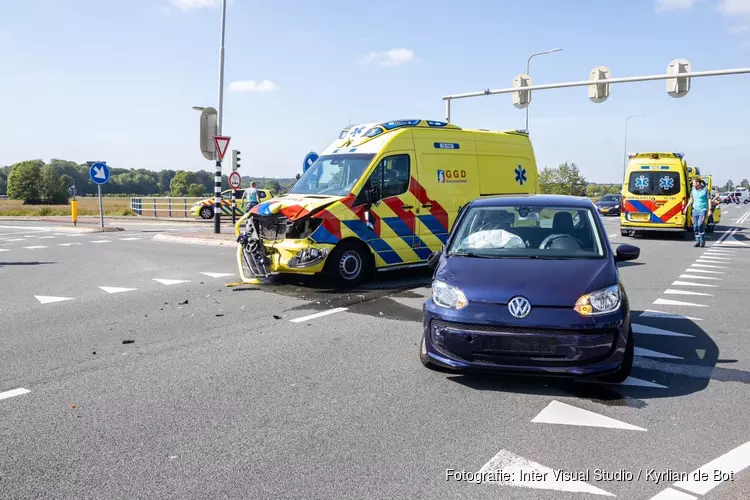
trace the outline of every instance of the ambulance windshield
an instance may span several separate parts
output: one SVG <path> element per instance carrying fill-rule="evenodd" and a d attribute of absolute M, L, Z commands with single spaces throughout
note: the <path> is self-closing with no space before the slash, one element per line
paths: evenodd
<path fill-rule="evenodd" d="M 354 186 L 373 159 L 374 154 L 337 154 L 322 156 L 304 173 L 289 192 L 289 194 L 306 195 L 346 196 L 351 192 Z"/>

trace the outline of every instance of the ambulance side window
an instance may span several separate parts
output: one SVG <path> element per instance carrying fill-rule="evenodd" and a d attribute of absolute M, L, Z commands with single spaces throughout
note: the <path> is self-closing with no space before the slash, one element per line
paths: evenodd
<path fill-rule="evenodd" d="M 381 199 L 400 195 L 408 191 L 410 176 L 410 160 L 409 155 L 394 155 L 383 159 L 373 172 L 364 189 L 376 189 L 376 199 Z"/>

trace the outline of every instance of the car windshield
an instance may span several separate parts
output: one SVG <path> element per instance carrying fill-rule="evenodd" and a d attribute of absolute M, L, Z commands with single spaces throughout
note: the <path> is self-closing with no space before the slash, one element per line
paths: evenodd
<path fill-rule="evenodd" d="M 289 192 L 290 194 L 309 195 L 347 196 L 375 156 L 371 154 L 338 154 L 322 156 L 304 173 Z"/>
<path fill-rule="evenodd" d="M 619 196 L 617 195 L 604 195 L 600 200 L 600 201 L 605 202 L 618 202 L 619 200 Z"/>
<path fill-rule="evenodd" d="M 454 232 L 448 251 L 448 255 L 486 258 L 533 258 L 556 259 L 582 259 L 601 258 L 606 255 L 602 237 L 596 223 L 593 211 L 583 208 L 556 206 L 506 206 L 494 207 L 476 206 L 469 208 Z"/>

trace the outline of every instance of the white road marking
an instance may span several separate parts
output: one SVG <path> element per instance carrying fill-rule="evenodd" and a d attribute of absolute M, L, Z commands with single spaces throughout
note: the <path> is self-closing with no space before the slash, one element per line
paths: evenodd
<path fill-rule="evenodd" d="M 692 303 L 673 300 L 667 299 L 663 299 L 659 298 L 652 303 L 658 305 L 673 305 L 678 306 L 701 307 L 708 307 L 707 305 L 703 304 Z"/>
<path fill-rule="evenodd" d="M 0 400 L 6 399 L 29 393 L 30 393 L 30 391 L 26 389 L 22 388 L 18 388 L 18 389 L 11 390 L 3 392 L 0 392 Z"/>
<path fill-rule="evenodd" d="M 231 273 L 221 273 L 205 272 L 201 272 L 199 273 L 213 278 L 217 278 L 233 276 L 235 274 Z"/>
<path fill-rule="evenodd" d="M 685 290 L 668 289 L 663 293 L 668 294 L 688 295 L 701 296 L 714 296 L 711 294 L 698 292 Z"/>
<path fill-rule="evenodd" d="M 574 379 L 575 382 L 584 383 L 592 383 L 604 385 L 627 386 L 633 386 L 664 389 L 668 387 L 667 386 L 644 380 L 632 377 L 628 377 L 626 380 L 618 384 L 605 382 L 592 378 Z"/>
<path fill-rule="evenodd" d="M 347 308 L 341 307 L 340 308 L 336 308 L 320 312 L 310 315 L 298 318 L 292 319 L 291 318 L 290 322 L 298 323 L 322 317 L 336 313 L 342 312 L 347 310 Z"/>
<path fill-rule="evenodd" d="M 684 358 L 677 356 L 672 355 L 638 347 L 634 347 L 634 356 L 657 358 L 666 359 L 684 359 Z"/>
<path fill-rule="evenodd" d="M 705 252 L 705 254 L 726 255 L 731 257 L 736 255 L 736 250 L 722 249 L 716 249 L 712 247 L 710 247 Z"/>
<path fill-rule="evenodd" d="M 142 238 L 136 237 L 128 237 L 126 238 L 120 238 L 120 241 L 130 241 L 139 240 Z"/>
<path fill-rule="evenodd" d="M 53 236 L 42 236 L 38 237 L 38 239 L 54 239 L 57 237 Z"/>
<path fill-rule="evenodd" d="M 708 270 L 706 269 L 699 269 L 691 267 L 692 268 L 688 268 L 685 272 L 699 273 L 716 274 L 725 274 L 725 272 Z"/>
<path fill-rule="evenodd" d="M 609 234 L 608 236 L 609 238 L 613 238 L 616 237 L 616 234 Z"/>
<path fill-rule="evenodd" d="M 679 278 L 684 279 L 698 279 L 717 280 L 723 280 L 722 278 L 718 278 L 703 276 L 690 275 L 686 274 L 683 274 L 679 276 Z"/>
<path fill-rule="evenodd" d="M 725 210 L 721 213 L 723 214 L 727 214 L 728 212 L 728 210 Z"/>
<path fill-rule="evenodd" d="M 67 297 L 45 296 L 39 296 L 35 295 L 34 297 L 42 304 L 46 304 L 51 303 L 66 301 L 75 299 Z"/>
<path fill-rule="evenodd" d="M 670 488 L 667 488 L 661 492 L 651 498 L 650 500 L 696 500 L 698 497 Z"/>
<path fill-rule="evenodd" d="M 594 412 L 583 409 L 557 401 L 552 401 L 530 422 L 535 423 L 541 423 L 580 426 L 598 427 L 629 430 L 646 431 L 646 429 L 629 424 Z"/>
<path fill-rule="evenodd" d="M 26 241 L 22 238 L 13 238 L 15 239 L 11 239 L 5 240 L 8 242 L 13 242 L 22 241 Z"/>
<path fill-rule="evenodd" d="M 727 269 L 730 267 L 726 266 L 721 266 L 709 264 L 707 264 L 695 263 L 690 265 L 693 267 L 713 268 L 716 269 Z"/>
<path fill-rule="evenodd" d="M 480 476 L 484 474 L 493 479 L 507 477 L 511 480 L 487 481 L 493 484 L 560 491 L 589 493 L 597 495 L 611 496 L 615 495 L 584 482 L 576 479 L 563 477 L 557 478 L 556 472 L 552 469 L 505 450 L 501 450 L 495 456 L 482 467 L 478 473 Z M 536 479 L 540 477 L 544 480 L 528 480 L 532 478 Z"/>
<path fill-rule="evenodd" d="M 689 479 L 685 481 L 674 482 L 674 486 L 693 493 L 704 495 L 723 481 L 728 480 L 739 472 L 750 466 L 750 441 L 745 443 L 699 468 L 688 475 Z M 704 474 L 707 479 L 695 481 L 694 477 Z M 715 477 L 718 471 L 722 477 Z"/>
<path fill-rule="evenodd" d="M 694 336 L 663 329 L 637 324 L 631 324 L 634 333 L 638 334 L 657 335 L 665 336 L 684 337 L 694 337 Z"/>
<path fill-rule="evenodd" d="M 93 243 L 108 243 L 112 241 L 110 240 L 94 240 L 90 242 Z"/>
<path fill-rule="evenodd" d="M 113 287 L 109 287 L 99 286 L 99 288 L 106 292 L 111 294 L 115 293 L 119 293 L 138 290 L 135 288 L 129 288 Z"/>
<path fill-rule="evenodd" d="M 687 319 L 693 321 L 702 321 L 701 318 L 692 317 L 680 314 L 674 313 L 668 313 L 660 311 L 652 310 L 648 309 L 640 314 L 639 317 L 651 317 L 667 319 Z"/>
<path fill-rule="evenodd" d="M 733 257 L 729 257 L 724 255 L 718 255 L 708 253 L 704 253 L 704 254 L 698 258 L 703 259 L 707 259 L 723 261 L 731 261 Z"/>
<path fill-rule="evenodd" d="M 0 248 L 0 252 L 5 252 L 10 251 L 10 249 L 2 248 Z"/>
<path fill-rule="evenodd" d="M 83 244 L 76 242 L 72 242 L 74 243 L 62 243 L 58 245 L 63 246 L 73 246 L 75 245 L 80 246 Z"/>
<path fill-rule="evenodd" d="M 47 248 L 47 246 L 30 246 L 26 247 L 22 247 L 25 249 L 40 249 Z"/>
<path fill-rule="evenodd" d="M 188 283 L 190 281 L 188 280 L 165 279 L 153 279 L 153 280 L 165 285 L 172 285 L 184 283 Z"/>

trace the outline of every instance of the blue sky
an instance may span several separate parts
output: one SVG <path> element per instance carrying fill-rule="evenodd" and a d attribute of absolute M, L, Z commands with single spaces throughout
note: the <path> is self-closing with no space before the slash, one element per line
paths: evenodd
<path fill-rule="evenodd" d="M 585 80 L 594 66 L 607 65 L 614 77 L 664 73 L 670 60 L 686 57 L 696 70 L 750 67 L 750 0 L 623 0 L 619 1 L 387 0 L 364 2 L 230 0 L 228 8 L 224 131 L 243 155 L 243 175 L 291 176 L 300 170 L 305 152 L 322 150 L 350 120 L 355 123 L 417 117 L 442 120 L 444 113 L 443 95 L 510 86 L 515 75 L 524 71 L 528 54 L 561 46 L 563 51 L 533 58 L 531 72 L 534 84 Z M 216 105 L 220 14 L 219 0 L 0 0 L 0 91 L 5 119 L 0 123 L 0 166 L 29 158 L 107 161 L 110 165 L 128 168 L 212 169 L 198 149 L 198 114 L 191 105 Z M 530 110 L 530 128 L 539 167 L 574 160 L 591 182 L 615 182 L 621 179 L 625 117 L 643 112 L 648 116 L 630 120 L 628 150 L 684 150 L 689 161 L 723 180 L 750 177 L 748 150 L 750 75 L 694 79 L 689 95 L 678 100 L 667 95 L 664 81 L 613 85 L 611 98 L 601 105 L 589 102 L 586 87 L 535 92 Z M 466 128 L 515 129 L 524 127 L 524 111 L 512 107 L 510 94 L 455 101 L 451 121 Z"/>

